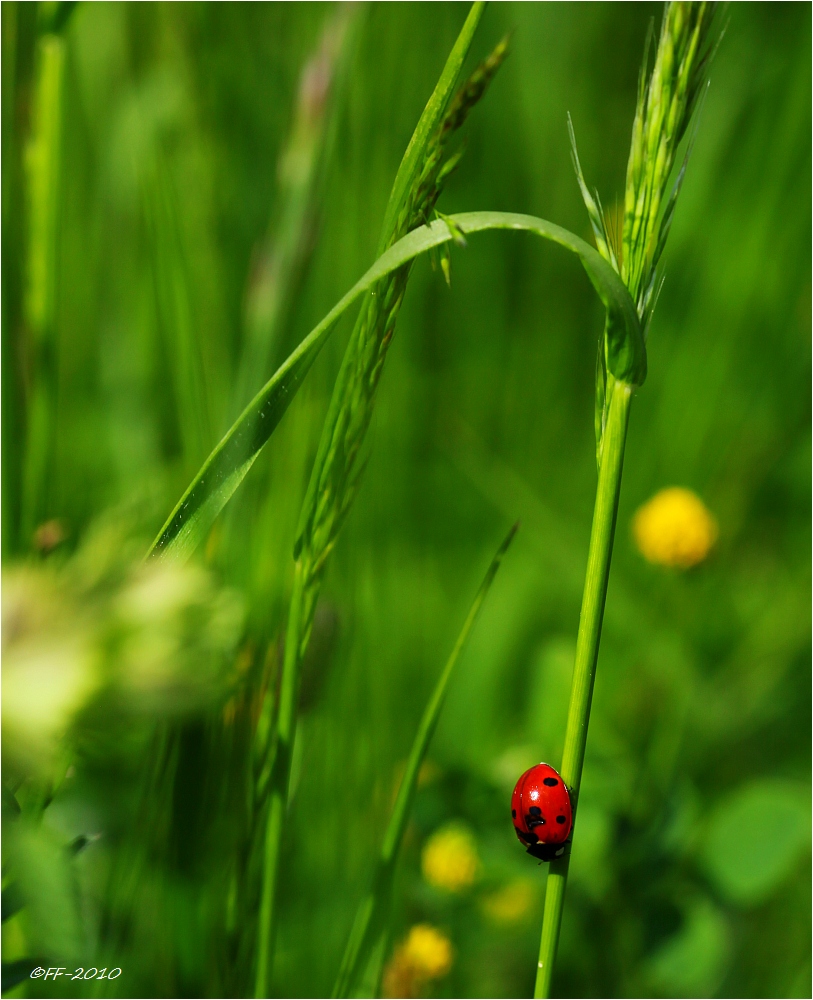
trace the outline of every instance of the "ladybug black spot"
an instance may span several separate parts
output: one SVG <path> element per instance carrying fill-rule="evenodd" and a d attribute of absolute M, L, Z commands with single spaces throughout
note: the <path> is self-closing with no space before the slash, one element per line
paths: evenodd
<path fill-rule="evenodd" d="M 558 780 L 554 778 L 550 777 L 543 778 L 543 784 L 550 787 L 554 787 L 558 784 Z"/>
<path fill-rule="evenodd" d="M 514 809 L 512 809 L 512 818 L 516 818 L 516 810 Z"/>
<path fill-rule="evenodd" d="M 556 822 L 559 824 L 563 824 L 566 822 L 566 818 L 564 815 L 560 815 L 556 817 Z"/>
<path fill-rule="evenodd" d="M 541 816 L 541 809 L 536 806 L 532 806 L 529 810 L 530 815 L 535 816 Z"/>

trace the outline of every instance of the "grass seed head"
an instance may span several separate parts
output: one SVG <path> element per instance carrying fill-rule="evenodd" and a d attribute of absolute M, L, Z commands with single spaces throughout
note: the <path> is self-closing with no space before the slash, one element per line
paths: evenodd
<path fill-rule="evenodd" d="M 671 218 L 669 207 L 663 212 L 666 189 L 678 146 L 685 133 L 704 88 L 708 64 L 715 48 L 715 33 L 712 28 L 715 5 L 711 3 L 671 2 L 666 6 L 652 72 L 647 83 L 642 71 L 627 170 L 623 235 L 623 259 L 621 274 L 639 308 L 639 314 L 644 322 L 652 304 L 657 265 Z M 676 198 L 682 176 L 682 171 L 670 200 Z"/>
<path fill-rule="evenodd" d="M 340 377 L 341 396 L 336 402 L 336 416 L 318 475 L 314 499 L 298 546 L 304 557 L 306 580 L 303 592 L 303 624 L 300 648 L 306 648 L 321 577 L 341 526 L 354 500 L 364 468 L 363 447 L 373 410 L 376 392 L 411 269 L 409 264 L 385 277 L 367 297 L 347 351 L 343 373 Z M 460 153 L 446 157 L 446 145 L 451 136 L 461 127 L 477 102 L 481 99 L 507 54 L 509 41 L 505 37 L 459 89 L 428 146 L 422 169 L 408 194 L 389 239 L 388 246 L 430 219 L 446 178 L 458 163 Z"/>

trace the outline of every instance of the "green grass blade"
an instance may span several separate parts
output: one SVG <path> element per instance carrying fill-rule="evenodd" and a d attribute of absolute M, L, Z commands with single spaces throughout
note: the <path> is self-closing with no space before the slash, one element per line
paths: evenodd
<path fill-rule="evenodd" d="M 578 255 L 607 312 L 608 368 L 618 380 L 634 385 L 641 384 L 646 374 L 646 356 L 641 329 L 634 303 L 618 275 L 593 247 L 566 229 L 535 216 L 498 212 L 472 212 L 450 216 L 451 227 L 442 219 L 415 230 L 388 249 L 309 334 L 250 403 L 207 460 L 171 514 L 151 548 L 150 555 L 163 553 L 179 559 L 190 555 L 247 474 L 259 452 L 276 427 L 338 319 L 366 291 L 380 279 L 421 254 L 456 238 L 459 231 L 467 235 L 494 229 L 528 231 L 556 243 Z"/>
<path fill-rule="evenodd" d="M 506 552 L 518 528 L 517 522 L 512 527 L 496 553 L 484 577 L 459 636 L 433 691 L 419 725 L 382 845 L 370 891 L 361 904 L 357 913 L 333 993 L 334 997 L 349 997 L 365 970 L 367 956 L 380 951 L 375 946 L 386 931 L 385 917 L 390 897 L 395 867 L 416 792 L 419 772 L 439 719 L 451 676 Z M 379 966 L 384 955 L 377 955 Z"/>

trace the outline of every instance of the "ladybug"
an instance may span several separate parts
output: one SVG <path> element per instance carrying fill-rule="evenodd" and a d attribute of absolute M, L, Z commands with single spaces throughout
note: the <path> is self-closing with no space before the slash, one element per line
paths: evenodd
<path fill-rule="evenodd" d="M 569 791 L 557 771 L 547 763 L 539 763 L 523 773 L 516 784 L 512 796 L 512 817 L 516 834 L 531 855 L 543 861 L 550 861 L 564 854 L 565 843 L 570 835 L 572 827 L 572 810 Z"/>

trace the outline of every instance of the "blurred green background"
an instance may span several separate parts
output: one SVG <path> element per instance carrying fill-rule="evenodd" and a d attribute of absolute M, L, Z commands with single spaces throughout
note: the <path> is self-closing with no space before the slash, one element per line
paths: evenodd
<path fill-rule="evenodd" d="M 24 294 L 32 249 L 31 142 L 37 58 L 49 5 L 3 3 L 3 489 L 4 643 L 49 635 L 49 667 L 15 667 L 6 784 L 27 813 L 48 768 L 67 773 L 38 825 L 7 838 L 25 903 L 4 926 L 4 961 L 64 953 L 76 964 L 123 967 L 121 979 L 103 984 L 23 982 L 14 995 L 246 996 L 251 951 L 235 945 L 245 913 L 229 904 L 231 860 L 245 848 L 239 770 L 245 663 L 274 664 L 284 630 L 296 519 L 350 322 L 337 329 L 277 432 L 211 535 L 199 569 L 146 578 L 137 560 L 236 411 L 372 261 L 387 197 L 403 151 L 465 16 L 464 4 L 78 4 L 59 28 L 64 59 L 56 191 L 53 318 L 38 328 Z M 810 170 L 811 14 L 808 4 L 732 4 L 665 258 L 666 279 L 649 340 L 649 377 L 633 406 L 617 536 L 554 992 L 557 996 L 810 997 Z M 595 483 L 594 366 L 602 309 L 576 260 L 521 234 L 487 233 L 452 251 L 451 288 L 425 259 L 414 268 L 378 400 L 365 481 L 330 564 L 315 632 L 296 750 L 274 981 L 277 996 L 329 995 L 421 711 L 497 543 L 515 518 L 523 521 L 457 674 L 431 751 L 400 868 L 392 933 L 395 944 L 418 922 L 438 927 L 455 949 L 450 973 L 424 986 L 432 996 L 527 996 L 532 993 L 546 870 L 523 853 L 508 820 L 509 793 L 521 771 L 541 758 L 559 766 Z M 467 127 L 467 150 L 439 205 L 443 211 L 497 209 L 538 214 L 591 238 L 567 148 L 566 113 L 572 115 L 584 171 L 608 207 L 622 194 L 639 65 L 653 4 L 499 3 L 486 8 L 470 63 L 513 28 L 512 53 Z M 632 514 L 661 487 L 692 488 L 719 521 L 720 541 L 706 563 L 685 573 L 646 564 L 631 542 Z M 448 822 L 464 824 L 479 859 L 473 883 L 448 892 L 422 875 L 421 850 Z M 103 667 L 104 680 L 65 682 L 67 637 Z M 176 759 L 154 732 L 168 712 L 186 732 Z M 40 702 L 58 676 L 71 688 L 48 717 Z M 95 838 L 66 866 L 63 846 L 81 835 Z M 171 789 L 146 810 L 143 787 Z M 266 353 L 249 353 L 254 329 Z"/>

